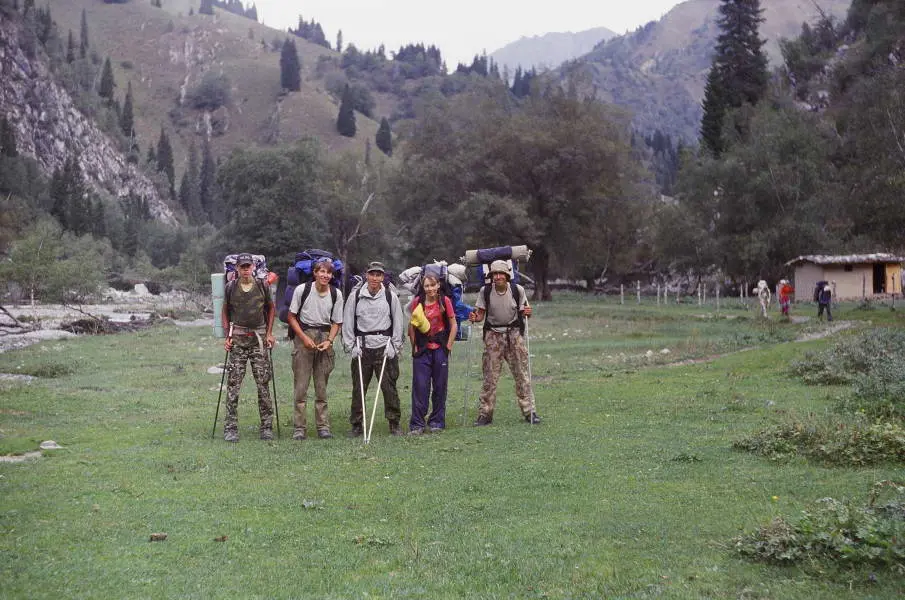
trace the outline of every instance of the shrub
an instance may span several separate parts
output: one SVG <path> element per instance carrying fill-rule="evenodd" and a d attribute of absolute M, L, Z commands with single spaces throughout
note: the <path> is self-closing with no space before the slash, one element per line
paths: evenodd
<path fill-rule="evenodd" d="M 187 101 L 189 105 L 197 109 L 203 109 L 214 110 L 229 103 L 231 96 L 231 84 L 229 78 L 224 74 L 218 74 L 211 71 L 207 71 L 202 78 L 201 82 L 187 94 Z"/>
<path fill-rule="evenodd" d="M 791 372 L 802 379 L 807 383 L 815 385 L 821 384 L 826 385 L 852 383 L 861 375 L 868 373 L 877 366 L 887 361 L 901 361 L 899 349 L 905 346 L 905 331 L 887 328 L 868 331 L 856 336 L 845 338 L 826 351 L 819 353 L 808 353 L 802 361 L 792 363 Z"/>
<path fill-rule="evenodd" d="M 886 462 L 905 462 L 905 430 L 900 423 L 827 421 L 822 423 L 812 422 L 794 422 L 779 425 L 762 430 L 747 438 L 734 442 L 733 447 L 775 460 L 786 460 L 799 454 L 826 464 L 845 466 L 863 466 Z"/>
<path fill-rule="evenodd" d="M 898 482 L 882 481 L 874 484 L 866 504 L 858 505 L 851 501 L 841 501 L 831 498 L 824 498 L 815 502 L 804 511 L 801 519 L 795 524 L 782 517 L 775 518 L 771 523 L 754 532 L 734 539 L 736 551 L 743 556 L 755 560 L 778 564 L 790 564 L 802 562 L 832 562 L 850 565 L 863 564 L 890 566 L 900 570 L 905 567 L 905 488 Z M 884 489 L 892 489 L 895 496 L 894 501 L 878 506 L 876 500 Z"/>

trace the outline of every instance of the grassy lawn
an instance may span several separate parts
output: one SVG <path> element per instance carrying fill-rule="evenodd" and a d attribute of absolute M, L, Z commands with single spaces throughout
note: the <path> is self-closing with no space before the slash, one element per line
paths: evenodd
<path fill-rule="evenodd" d="M 210 435 L 220 378 L 206 370 L 223 360 L 222 344 L 205 328 L 157 327 L 144 333 L 49 342 L 0 355 L 0 372 L 42 374 L 30 384 L 0 384 L 0 454 L 36 449 L 41 440 L 54 439 L 64 447 L 34 461 L 0 466 L 0 596 L 11 598 L 397 598 L 894 598 L 905 593 L 902 575 L 884 570 L 770 566 L 746 561 L 734 554 L 732 538 L 782 515 L 793 517 L 818 497 L 863 498 L 877 479 L 903 479 L 901 465 L 856 469 L 822 467 L 802 459 L 781 464 L 731 449 L 733 440 L 791 415 L 829 412 L 841 388 L 806 386 L 787 375 L 789 362 L 831 341 L 792 342 L 801 333 L 819 331 L 824 325 L 766 322 L 739 308 L 639 305 L 565 295 L 535 308 L 529 337 L 540 426 L 528 426 L 518 415 L 509 374 L 504 373 L 493 427 L 473 428 L 480 377 L 480 341 L 463 342 L 454 350 L 446 432 L 415 438 L 390 438 L 380 408 L 371 445 L 345 438 L 351 391 L 348 359 L 340 359 L 330 385 L 334 440 L 291 442 L 291 374 L 288 342 L 274 350 L 283 439 L 268 443 L 257 440 L 257 411 L 250 373 L 240 402 L 240 444 L 222 442 L 222 415 L 215 440 Z M 889 324 L 902 323 L 897 312 L 841 306 L 835 317 Z M 399 381 L 405 420 L 409 413 L 411 367 L 405 359 Z M 168 533 L 167 541 L 148 542 L 156 531 Z M 814 314 L 810 307 L 796 307 L 796 314 Z"/>

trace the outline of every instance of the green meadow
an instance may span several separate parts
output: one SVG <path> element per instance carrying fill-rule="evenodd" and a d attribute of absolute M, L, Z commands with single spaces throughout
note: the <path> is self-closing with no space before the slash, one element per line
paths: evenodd
<path fill-rule="evenodd" d="M 21 453 L 50 438 L 64 447 L 23 463 L 0 463 L 0 597 L 9 598 L 892 598 L 905 594 L 903 575 L 887 568 L 814 564 L 781 567 L 747 560 L 736 552 L 734 538 L 782 516 L 794 520 L 807 505 L 822 497 L 864 499 L 875 481 L 904 478 L 901 463 L 857 468 L 827 466 L 801 458 L 778 462 L 731 448 L 734 441 L 794 416 L 831 414 L 844 386 L 808 386 L 788 374 L 791 362 L 871 324 L 899 325 L 904 319 L 887 307 L 864 310 L 844 305 L 836 311 L 837 321 L 853 321 L 853 328 L 820 338 L 827 324 L 780 322 L 775 312 L 767 322 L 730 301 L 718 313 L 713 306 L 638 304 L 564 294 L 536 307 L 528 329 L 540 426 L 527 425 L 516 410 L 511 375 L 504 369 L 493 426 L 473 428 L 480 382 L 480 335 L 456 345 L 452 358 L 446 432 L 418 437 L 390 438 L 380 405 L 371 443 L 346 438 L 351 391 L 350 362 L 340 355 L 329 387 L 334 440 L 313 438 L 313 398 L 309 399 L 309 441 L 292 442 L 290 345 L 282 340 L 273 353 L 282 438 L 269 443 L 257 440 L 257 409 L 252 375 L 247 375 L 239 406 L 241 443 L 222 441 L 223 406 L 214 439 L 211 432 L 221 376 L 206 372 L 225 358 L 222 344 L 207 327 L 180 328 L 165 322 L 140 333 L 50 341 L 0 355 L 0 372 L 37 375 L 30 383 L 0 382 L 0 454 Z M 404 421 L 409 415 L 411 364 L 403 359 L 399 385 Z M 794 315 L 814 315 L 814 306 L 794 306 Z M 149 541 L 153 533 L 167 533 L 164 541 Z"/>

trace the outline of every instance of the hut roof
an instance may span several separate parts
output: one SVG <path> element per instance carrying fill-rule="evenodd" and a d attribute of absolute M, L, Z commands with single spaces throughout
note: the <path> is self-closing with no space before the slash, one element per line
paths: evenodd
<path fill-rule="evenodd" d="M 829 255 L 805 255 L 799 256 L 787 262 L 785 266 L 790 266 L 808 262 L 820 265 L 874 264 L 879 263 L 900 263 L 905 262 L 905 257 L 898 256 L 887 253 L 875 253 L 871 254 Z"/>

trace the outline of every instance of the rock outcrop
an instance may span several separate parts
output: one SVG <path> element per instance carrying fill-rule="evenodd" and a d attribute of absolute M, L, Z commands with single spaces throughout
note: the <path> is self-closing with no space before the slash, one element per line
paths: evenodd
<path fill-rule="evenodd" d="M 0 19 L 0 114 L 6 115 L 16 134 L 17 148 L 20 153 L 33 157 L 49 177 L 56 169 L 61 168 L 69 156 L 76 154 L 86 183 L 94 189 L 105 192 L 116 198 L 124 198 L 131 194 L 145 199 L 153 217 L 166 223 L 175 223 L 176 219 L 173 212 L 160 196 L 153 182 L 134 165 L 128 162 L 115 143 L 87 116 L 80 111 L 66 89 L 56 81 L 47 64 L 47 58 L 39 47 L 32 59 L 21 49 L 20 42 L 23 33 L 18 19 Z"/>

